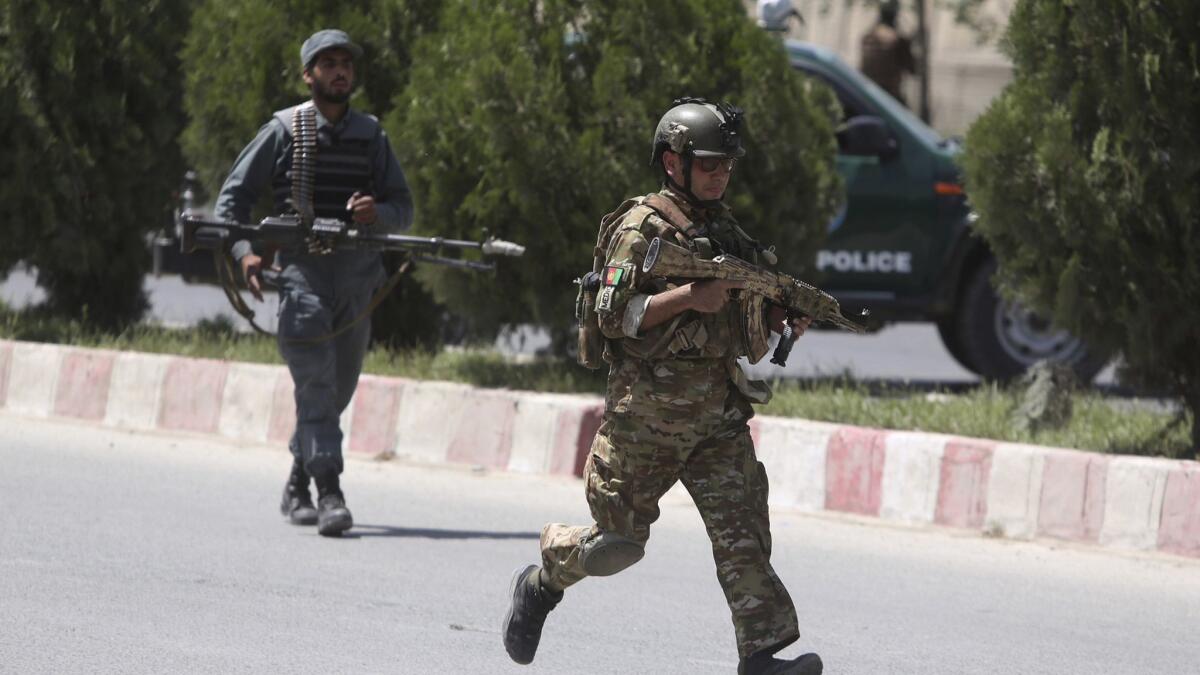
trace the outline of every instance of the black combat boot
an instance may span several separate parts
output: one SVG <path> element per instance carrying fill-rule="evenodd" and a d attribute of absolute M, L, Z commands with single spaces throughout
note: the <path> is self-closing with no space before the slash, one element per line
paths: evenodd
<path fill-rule="evenodd" d="M 318 493 L 318 512 L 317 516 L 318 534 L 325 536 L 338 536 L 353 526 L 352 514 L 346 506 L 337 474 L 326 477 L 316 478 Z"/>
<path fill-rule="evenodd" d="M 540 639 L 545 618 L 563 597 L 563 591 L 553 592 L 543 586 L 540 580 L 540 566 L 528 565 L 515 571 L 510 588 L 511 603 L 502 623 L 502 637 L 507 652 L 517 664 L 528 664 L 533 661 Z"/>
<path fill-rule="evenodd" d="M 790 660 L 783 660 L 774 657 L 772 653 L 764 652 L 759 652 L 741 660 L 738 670 L 738 675 L 821 675 L 823 668 L 822 661 L 816 653 L 807 653 Z"/>
<path fill-rule="evenodd" d="M 318 515 L 310 496 L 309 487 L 309 477 L 300 464 L 294 461 L 289 477 L 284 489 L 280 508 L 282 513 L 292 524 L 301 525 L 312 525 L 317 523 Z"/>

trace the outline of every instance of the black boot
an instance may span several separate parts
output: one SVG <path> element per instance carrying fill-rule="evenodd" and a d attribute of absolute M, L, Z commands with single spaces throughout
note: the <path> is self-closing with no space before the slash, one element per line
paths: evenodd
<path fill-rule="evenodd" d="M 540 639 L 545 618 L 563 597 L 563 591 L 553 592 L 543 586 L 539 578 L 540 568 L 534 564 L 515 570 L 510 589 L 511 603 L 502 623 L 502 634 L 506 651 L 515 662 L 521 664 L 528 664 L 533 661 Z"/>
<path fill-rule="evenodd" d="M 309 490 L 309 477 L 300 464 L 294 461 L 289 477 L 284 489 L 280 508 L 281 512 L 292 524 L 301 525 L 312 525 L 318 522 L 318 514 L 313 505 Z"/>
<path fill-rule="evenodd" d="M 337 474 L 332 476 L 317 478 L 316 482 L 318 490 L 318 512 L 317 516 L 318 534 L 325 536 L 340 536 L 342 532 L 350 529 L 353 524 L 352 515 L 346 506 Z"/>
<path fill-rule="evenodd" d="M 807 653 L 790 660 L 777 659 L 771 653 L 759 652 L 741 660 L 738 670 L 738 675 L 821 675 L 823 667 L 820 657 L 814 653 Z"/>

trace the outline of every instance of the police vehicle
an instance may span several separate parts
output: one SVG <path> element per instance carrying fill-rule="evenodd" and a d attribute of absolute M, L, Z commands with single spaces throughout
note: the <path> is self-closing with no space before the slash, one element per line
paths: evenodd
<path fill-rule="evenodd" d="M 838 135 L 837 167 L 844 180 L 847 199 L 829 226 L 828 239 L 816 258 L 819 285 L 838 299 L 849 316 L 866 307 L 878 322 L 911 321 L 934 322 L 948 351 L 964 367 L 985 378 L 1008 380 L 1042 359 L 1068 363 L 1083 381 L 1090 381 L 1109 360 L 1081 340 L 1020 305 L 999 297 L 991 282 L 997 263 L 983 239 L 971 233 L 975 216 L 967 200 L 956 156 L 962 149 L 959 141 L 941 136 L 875 84 L 830 51 L 804 42 L 788 41 L 784 43 L 794 68 L 832 88 L 844 110 Z"/>

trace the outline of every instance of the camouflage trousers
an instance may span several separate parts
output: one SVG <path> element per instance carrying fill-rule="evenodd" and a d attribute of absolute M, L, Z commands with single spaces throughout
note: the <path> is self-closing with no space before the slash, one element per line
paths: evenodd
<path fill-rule="evenodd" d="M 565 588 L 587 576 L 580 559 L 582 543 L 602 532 L 617 533 L 645 545 L 651 525 L 660 515 L 658 501 L 678 481 L 682 481 L 697 506 L 711 541 L 717 574 L 731 612 L 740 656 L 745 656 L 769 648 L 777 650 L 798 639 L 797 617 L 792 600 L 770 564 L 771 540 L 767 503 L 768 485 L 764 466 L 757 459 L 747 423 L 754 413 L 746 398 L 731 385 L 724 363 L 717 361 L 650 363 L 629 360 L 612 365 L 605 415 L 585 465 L 586 496 L 595 524 L 590 526 L 546 525 L 540 538 L 544 578 L 552 587 Z"/>

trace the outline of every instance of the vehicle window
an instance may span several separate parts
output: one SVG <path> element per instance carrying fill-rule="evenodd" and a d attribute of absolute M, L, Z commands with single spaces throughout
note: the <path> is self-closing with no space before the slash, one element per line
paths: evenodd
<path fill-rule="evenodd" d="M 855 80 L 858 86 L 870 92 L 874 100 L 877 100 L 882 108 L 886 109 L 892 119 L 909 130 L 913 135 L 924 139 L 931 145 L 939 145 L 942 139 L 938 133 L 926 124 L 904 105 L 895 100 L 859 71 L 846 67 L 845 72 L 847 77 Z"/>
<path fill-rule="evenodd" d="M 877 114 L 841 85 L 821 72 L 798 66 L 798 71 L 830 87 L 841 104 L 842 112 L 842 123 L 856 116 Z"/>

